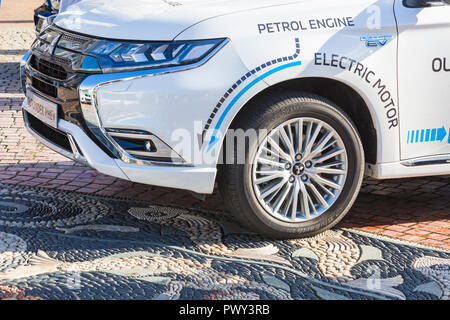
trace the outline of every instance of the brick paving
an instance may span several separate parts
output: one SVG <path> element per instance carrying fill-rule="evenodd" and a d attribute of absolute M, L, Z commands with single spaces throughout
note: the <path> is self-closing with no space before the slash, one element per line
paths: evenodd
<path fill-rule="evenodd" d="M 45 0 L 1 0 L 0 11 L 0 24 L 10 24 L 14 26 L 25 24 L 30 24 L 33 20 L 33 14 L 34 9 L 41 5 Z"/>
<path fill-rule="evenodd" d="M 23 128 L 20 107 L 23 97 L 21 93 L 18 72 L 18 61 L 34 38 L 32 26 L 18 27 L 0 27 L 0 183 L 6 184 L 43 187 L 53 189 L 80 192 L 95 195 L 169 203 L 219 211 L 224 211 L 224 204 L 217 192 L 207 197 L 206 201 L 201 201 L 191 196 L 188 192 L 138 184 L 102 175 L 96 171 L 73 162 L 55 153 L 41 145 Z M 365 179 L 361 193 L 352 209 L 340 226 L 392 238 L 450 250 L 450 178 L 446 177 L 436 177 L 380 181 Z"/>

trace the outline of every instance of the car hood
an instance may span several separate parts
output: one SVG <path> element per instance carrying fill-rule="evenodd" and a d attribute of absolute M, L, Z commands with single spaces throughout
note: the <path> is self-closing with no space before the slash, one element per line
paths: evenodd
<path fill-rule="evenodd" d="M 84 0 L 69 7 L 66 11 L 59 14 L 53 23 L 64 29 L 80 33 L 103 38 L 130 40 L 172 40 L 184 30 L 197 23 L 215 17 L 250 10 L 291 3 L 295 3 L 300 1 L 287 0 L 185 0 Z"/>

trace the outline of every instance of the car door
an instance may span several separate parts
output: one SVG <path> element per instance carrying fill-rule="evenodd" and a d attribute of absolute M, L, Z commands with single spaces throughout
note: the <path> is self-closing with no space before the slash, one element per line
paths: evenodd
<path fill-rule="evenodd" d="M 446 5 L 440 2 L 435 2 L 425 6 L 417 0 L 396 0 L 395 11 L 399 31 L 398 42 L 398 76 L 401 148 L 402 160 L 450 154 L 450 14 L 450 5 Z"/>

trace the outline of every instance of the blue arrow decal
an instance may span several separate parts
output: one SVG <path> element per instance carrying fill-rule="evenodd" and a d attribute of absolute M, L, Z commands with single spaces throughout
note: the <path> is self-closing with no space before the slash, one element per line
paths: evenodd
<path fill-rule="evenodd" d="M 412 130 L 408 131 L 407 142 L 408 144 L 413 143 L 443 142 L 448 135 L 448 142 L 450 145 L 450 135 L 444 125 L 440 128 L 426 129 Z"/>
<path fill-rule="evenodd" d="M 443 127 L 438 129 L 437 136 L 437 140 L 441 142 L 444 140 L 447 135 L 447 131 L 444 126 Z"/>

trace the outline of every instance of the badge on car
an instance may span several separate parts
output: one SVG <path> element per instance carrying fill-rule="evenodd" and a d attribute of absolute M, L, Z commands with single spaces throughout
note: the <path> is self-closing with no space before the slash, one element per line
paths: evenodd
<path fill-rule="evenodd" d="M 391 35 L 385 35 L 381 36 L 367 36 L 361 37 L 361 41 L 364 41 L 366 45 L 366 47 L 370 48 L 379 47 L 384 47 L 389 41 L 393 39 L 393 36 Z"/>
<path fill-rule="evenodd" d="M 46 124 L 52 127 L 57 128 L 57 104 L 54 103 L 44 98 L 39 96 L 32 92 L 33 91 L 27 90 L 27 97 L 28 105 L 25 110 Z"/>

